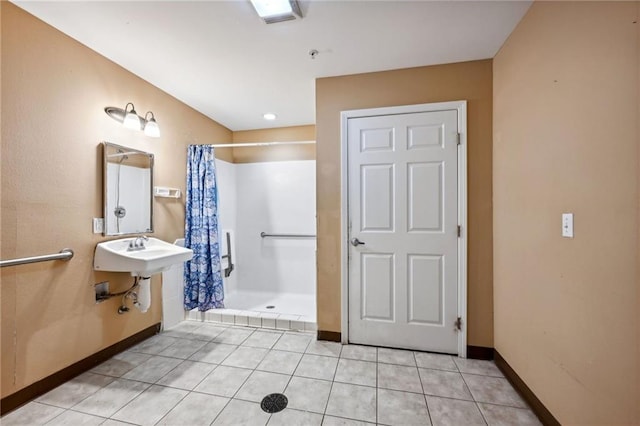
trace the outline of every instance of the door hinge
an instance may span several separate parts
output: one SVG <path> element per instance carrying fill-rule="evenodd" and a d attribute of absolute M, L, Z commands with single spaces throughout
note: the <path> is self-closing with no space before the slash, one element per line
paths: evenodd
<path fill-rule="evenodd" d="M 455 330 L 460 331 L 462 330 L 462 321 L 461 317 L 457 317 L 457 318 L 454 324 Z"/>
<path fill-rule="evenodd" d="M 461 237 L 462 230 L 461 225 L 458 225 L 457 228 L 457 237 Z"/>
<path fill-rule="evenodd" d="M 461 143 L 461 134 L 459 133 L 456 134 L 457 145 L 460 145 Z"/>

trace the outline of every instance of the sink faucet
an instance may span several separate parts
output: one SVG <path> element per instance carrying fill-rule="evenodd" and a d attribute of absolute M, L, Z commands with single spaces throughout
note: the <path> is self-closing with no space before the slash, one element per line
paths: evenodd
<path fill-rule="evenodd" d="M 141 250 L 145 249 L 145 241 L 148 241 L 148 237 L 144 235 L 140 236 L 139 236 L 134 239 L 130 240 L 129 245 L 127 250 L 130 251 L 137 250 Z"/>

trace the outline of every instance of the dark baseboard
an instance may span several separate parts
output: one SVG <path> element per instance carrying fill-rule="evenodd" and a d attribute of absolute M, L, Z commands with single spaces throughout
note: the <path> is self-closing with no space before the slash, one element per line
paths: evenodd
<path fill-rule="evenodd" d="M 327 331 L 318 330 L 317 333 L 317 340 L 324 340 L 328 341 L 341 342 L 341 333 L 339 332 Z"/>
<path fill-rule="evenodd" d="M 161 324 L 158 323 L 135 334 L 69 366 L 14 393 L 5 397 L 0 400 L 0 415 L 3 415 L 13 410 L 92 368 L 121 352 L 150 337 L 160 332 Z"/>
<path fill-rule="evenodd" d="M 530 406 L 541 422 L 546 426 L 560 426 L 560 423 L 537 397 L 500 354 L 497 350 L 494 350 L 494 357 L 496 365 L 503 373 L 507 379 L 520 394 L 523 398 Z"/>
<path fill-rule="evenodd" d="M 473 359 L 486 360 L 494 360 L 494 348 L 475 346 L 467 346 L 467 358 Z"/>

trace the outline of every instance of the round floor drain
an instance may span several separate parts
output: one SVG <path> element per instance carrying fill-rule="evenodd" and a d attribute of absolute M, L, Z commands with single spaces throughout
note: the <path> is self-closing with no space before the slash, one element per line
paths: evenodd
<path fill-rule="evenodd" d="M 261 403 L 262 410 L 268 413 L 276 413 L 281 411 L 286 407 L 288 403 L 288 398 L 283 394 L 277 393 L 273 393 L 264 397 Z"/>
<path fill-rule="evenodd" d="M 270 305 L 266 306 L 266 309 L 274 309 L 275 307 L 275 305 Z"/>

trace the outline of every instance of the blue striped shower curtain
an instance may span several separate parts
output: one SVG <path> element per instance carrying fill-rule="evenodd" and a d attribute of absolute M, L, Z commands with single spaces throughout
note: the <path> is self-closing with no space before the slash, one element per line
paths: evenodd
<path fill-rule="evenodd" d="M 186 262 L 184 273 L 184 306 L 187 311 L 196 308 L 200 311 L 224 307 L 224 294 L 221 267 L 218 215 L 218 195 L 215 168 L 214 148 L 209 145 L 189 145 L 187 159 L 186 204 L 185 219 L 185 247 L 190 248 L 194 253 L 192 260 Z"/>

